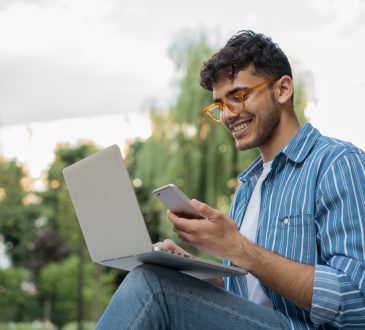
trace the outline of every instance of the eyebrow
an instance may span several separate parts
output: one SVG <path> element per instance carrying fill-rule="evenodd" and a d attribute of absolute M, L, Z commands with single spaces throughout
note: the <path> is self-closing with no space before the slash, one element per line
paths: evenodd
<path fill-rule="evenodd" d="M 237 92 L 249 90 L 251 88 L 247 87 L 237 87 L 229 91 L 225 94 L 225 97 L 228 97 L 232 95 L 237 93 Z M 214 98 L 213 101 L 215 103 L 219 103 L 223 101 L 219 98 Z"/>

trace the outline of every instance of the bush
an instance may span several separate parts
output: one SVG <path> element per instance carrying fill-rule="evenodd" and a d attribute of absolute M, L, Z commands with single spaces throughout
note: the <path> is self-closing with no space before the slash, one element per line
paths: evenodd
<path fill-rule="evenodd" d="M 77 298 L 78 284 L 77 280 L 78 266 L 78 257 L 72 256 L 59 263 L 50 263 L 42 269 L 40 276 L 39 293 L 42 298 L 50 304 L 51 308 L 50 315 L 46 317 L 54 324 L 63 329 L 65 325 L 71 323 L 77 319 Z M 99 279 L 96 278 L 96 266 L 88 261 L 84 266 L 84 290 L 83 294 L 84 302 L 84 320 L 95 320 L 99 318 L 101 313 L 105 308 L 113 293 L 115 273 L 101 273 Z"/>
<path fill-rule="evenodd" d="M 28 322 L 38 318 L 38 314 L 40 310 L 35 294 L 28 270 L 20 267 L 15 268 L 0 269 L 0 323 L 7 324 L 10 322 Z"/>
<path fill-rule="evenodd" d="M 76 322 L 72 322 L 67 324 L 63 327 L 62 326 L 62 330 L 77 330 L 77 324 Z M 91 330 L 95 329 L 96 324 L 93 322 L 84 322 L 83 325 L 83 329 L 86 330 Z"/>
<path fill-rule="evenodd" d="M 12 323 L 14 322 L 8 323 L 0 323 L 0 330 L 56 330 L 56 327 L 52 324 L 48 322 L 43 322 L 33 321 L 35 322 L 23 323 Z"/>

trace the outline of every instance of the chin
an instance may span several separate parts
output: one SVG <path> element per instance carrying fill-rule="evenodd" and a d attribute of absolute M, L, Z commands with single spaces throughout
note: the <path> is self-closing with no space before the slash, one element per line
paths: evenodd
<path fill-rule="evenodd" d="M 239 141 L 236 141 L 236 146 L 237 150 L 241 151 L 245 151 L 255 147 L 255 146 L 251 145 L 253 144 L 247 143 L 243 143 Z"/>

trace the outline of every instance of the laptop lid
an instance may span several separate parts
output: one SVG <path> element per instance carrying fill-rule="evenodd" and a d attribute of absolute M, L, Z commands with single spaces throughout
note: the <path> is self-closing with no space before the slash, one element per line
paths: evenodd
<path fill-rule="evenodd" d="M 128 173 L 123 161 L 118 145 L 113 145 L 63 169 L 63 174 L 72 201 L 92 260 L 96 262 L 148 252 L 152 251 L 152 244 Z"/>

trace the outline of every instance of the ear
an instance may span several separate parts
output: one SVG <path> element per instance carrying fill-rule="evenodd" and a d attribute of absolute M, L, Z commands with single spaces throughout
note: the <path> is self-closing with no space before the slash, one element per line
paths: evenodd
<path fill-rule="evenodd" d="M 273 87 L 275 95 L 276 95 L 277 102 L 280 104 L 284 104 L 289 101 L 291 102 L 291 99 L 294 92 L 293 81 L 291 77 L 287 75 L 284 75 L 278 80 L 274 83 L 274 87 Z"/>

